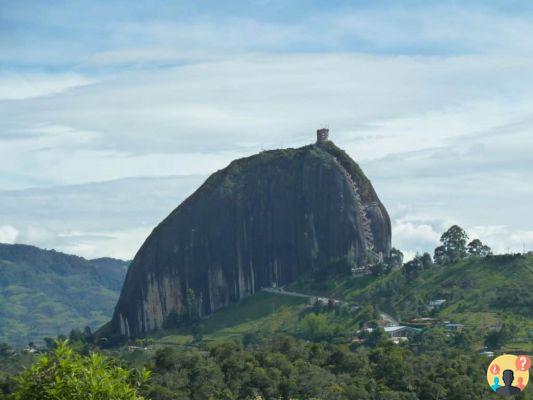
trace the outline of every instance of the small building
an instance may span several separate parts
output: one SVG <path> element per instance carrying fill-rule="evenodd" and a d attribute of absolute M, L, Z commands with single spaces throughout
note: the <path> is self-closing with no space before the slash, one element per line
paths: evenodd
<path fill-rule="evenodd" d="M 319 144 L 324 143 L 328 141 L 329 133 L 329 129 L 325 128 L 322 128 L 317 130 L 317 144 Z"/>
<path fill-rule="evenodd" d="M 352 276 L 357 277 L 365 276 L 371 274 L 372 272 L 372 268 L 369 266 L 357 266 L 359 267 L 355 267 L 351 268 L 351 270 Z"/>
<path fill-rule="evenodd" d="M 429 305 L 432 306 L 437 307 L 443 305 L 446 301 L 446 299 L 437 299 L 429 302 Z"/>
<path fill-rule="evenodd" d="M 311 297 L 310 296 L 309 301 L 311 305 L 326 306 L 328 305 L 328 298 L 320 297 Z"/>
<path fill-rule="evenodd" d="M 153 348 L 149 346 L 143 346 L 129 345 L 127 348 L 129 352 L 137 351 L 149 351 L 153 350 Z"/>
<path fill-rule="evenodd" d="M 438 299 L 430 301 L 427 307 L 430 310 L 441 307 L 446 301 L 445 299 Z"/>
<path fill-rule="evenodd" d="M 494 352 L 490 351 L 483 351 L 478 354 L 480 354 L 485 356 L 489 358 L 494 358 Z"/>
<path fill-rule="evenodd" d="M 423 330 L 420 329 L 407 326 L 388 326 L 383 328 L 386 334 L 391 338 L 398 338 L 402 337 L 407 338 L 411 338 Z"/>

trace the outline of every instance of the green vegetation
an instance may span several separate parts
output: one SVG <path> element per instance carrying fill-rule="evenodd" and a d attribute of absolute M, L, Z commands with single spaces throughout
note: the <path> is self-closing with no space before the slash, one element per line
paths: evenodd
<path fill-rule="evenodd" d="M 146 391 L 146 396 L 155 400 L 186 399 L 248 399 L 260 397 L 267 399 L 279 398 L 284 399 L 424 399 L 442 398 L 451 399 L 490 399 L 489 389 L 484 380 L 485 359 L 474 355 L 465 355 L 457 350 L 450 350 L 445 354 L 435 351 L 422 356 L 407 347 L 394 346 L 389 342 L 382 342 L 374 347 L 351 348 L 347 346 L 303 341 L 284 335 L 278 335 L 261 344 L 247 347 L 235 342 L 227 342 L 199 350 L 177 351 L 169 348 L 156 352 L 154 364 L 154 377 Z"/>
<path fill-rule="evenodd" d="M 468 236 L 459 226 L 452 226 L 441 238 L 443 245 L 436 249 L 436 253 L 441 252 L 441 258 L 435 264 L 429 254 L 418 255 L 401 268 L 361 277 L 348 277 L 340 275 L 327 280 L 306 279 L 290 286 L 291 290 L 332 297 L 360 305 L 371 305 L 394 316 L 404 324 L 412 324 L 412 320 L 418 318 L 432 318 L 436 321 L 450 321 L 461 324 L 475 331 L 476 343 L 480 346 L 487 342 L 491 348 L 518 349 L 524 351 L 533 351 L 533 298 L 530 292 L 533 285 L 533 254 L 491 255 L 490 249 L 476 238 L 467 245 Z M 444 299 L 444 304 L 434 308 L 429 306 L 430 301 Z M 494 337 L 501 331 L 500 340 L 488 340 L 484 337 L 490 334 Z"/>
<path fill-rule="evenodd" d="M 46 336 L 55 336 L 63 332 L 69 332 L 72 327 L 87 325 L 96 328 L 109 320 L 116 301 L 129 263 L 112 259 L 101 259 L 89 261 L 82 258 L 53 251 L 42 250 L 32 246 L 0 244 L 0 340 L 19 346 L 25 345 L 31 341 L 40 341 Z"/>
<path fill-rule="evenodd" d="M 288 290 L 332 298 L 340 301 L 317 301 L 313 304 L 306 298 L 262 291 L 201 320 L 196 310 L 201 301 L 192 291 L 187 294 L 187 321 L 179 321 L 178 328 L 157 332 L 149 337 L 130 340 L 126 346 L 99 348 L 104 342 L 88 328 L 83 331 L 72 330 L 69 337 L 71 349 L 47 338 L 42 358 L 16 352 L 6 345 L 0 345 L 0 398 L 18 399 L 47 398 L 35 394 L 58 388 L 57 384 L 47 386 L 50 377 L 58 378 L 67 395 L 55 399 L 77 399 L 67 391 L 75 386 L 86 385 L 85 392 L 96 389 L 90 384 L 101 380 L 99 387 L 125 391 L 130 397 L 111 396 L 107 393 L 100 398 L 169 400 L 186 399 L 372 399 L 496 399 L 485 381 L 485 372 L 490 360 L 479 352 L 488 348 L 496 353 L 530 353 L 533 349 L 533 307 L 530 289 L 533 285 L 533 255 L 491 255 L 481 242 L 468 244 L 466 232 L 454 228 L 443 235 L 443 258 L 435 264 L 429 254 L 418 255 L 400 268 L 386 264 L 381 272 L 360 276 L 346 276 L 345 268 L 337 268 L 321 280 L 313 276 L 295 283 Z M 394 344 L 379 326 L 382 311 L 391 314 L 403 324 L 421 328 L 410 340 Z M 143 369 L 151 370 L 153 377 L 146 383 Z M 438 306 L 429 307 L 432 300 L 441 300 Z M 101 378 L 90 379 L 92 373 L 103 374 Z M 446 321 L 456 322 L 455 328 L 446 325 Z M 527 391 L 518 398 L 531 398 Z M 401 253 L 397 252 L 394 258 L 401 261 Z"/>
<path fill-rule="evenodd" d="M 360 193 L 363 199 L 369 198 L 370 194 L 373 190 L 370 182 L 360 167 L 345 151 L 335 145 L 332 141 L 329 141 L 320 145 L 320 148 L 324 150 L 331 155 L 335 157 L 338 161 L 349 174 L 360 189 Z"/>
<path fill-rule="evenodd" d="M 87 356 L 80 355 L 67 345 L 67 342 L 59 342 L 53 352 L 40 356 L 32 366 L 15 379 L 14 390 L 10 398 L 14 400 L 51 400 L 55 399 L 82 400 L 90 399 L 99 400 L 140 400 L 144 399 L 137 394 L 139 387 L 149 378 L 150 374 L 146 369 L 130 371 L 116 365 L 114 361 L 98 353 L 92 353 Z"/>
<path fill-rule="evenodd" d="M 266 335 L 289 330 L 295 331 L 298 321 L 298 316 L 306 302 L 306 298 L 293 297 L 289 296 L 272 294 L 267 292 L 260 292 L 240 302 L 223 309 L 203 320 L 199 327 L 203 343 L 218 342 L 230 339 L 240 339 L 257 335 Z M 197 342 L 194 337 L 196 332 L 197 339 L 199 335 L 195 330 L 195 325 L 165 331 L 152 335 L 156 340 L 156 345 L 189 345 Z"/>
<path fill-rule="evenodd" d="M 437 315 L 449 316 L 475 312 L 479 313 L 488 312 L 532 318 L 533 309 L 532 298 L 528 293 L 533 284 L 533 255 L 514 255 L 512 256 L 491 256 L 484 258 L 469 258 L 444 266 L 434 264 L 425 269 L 419 270 L 415 276 L 410 270 L 402 269 L 372 282 L 366 287 L 346 294 L 349 298 L 374 301 L 379 304 L 388 305 L 403 319 L 423 315 L 429 312 L 426 307 L 431 299 L 445 299 L 446 303 L 438 310 Z"/>
<path fill-rule="evenodd" d="M 362 307 L 353 312 L 344 302 L 336 305 L 310 305 L 306 298 L 263 292 L 250 297 L 190 326 L 158 333 L 147 339 L 132 341 L 131 346 L 106 350 L 108 366 L 121 367 L 117 380 L 128 376 L 128 386 L 112 385 L 137 390 L 144 398 L 153 400 L 278 398 L 283 399 L 465 399 L 497 399 L 485 382 L 485 371 L 490 360 L 479 353 L 485 345 L 499 352 L 510 351 L 531 352 L 531 295 L 519 296 L 530 287 L 533 276 L 533 255 L 470 257 L 445 265 L 436 264 L 422 254 L 408 266 L 377 277 L 372 276 L 329 279 L 320 285 L 314 280 L 293 285 L 309 291 L 315 287 Z M 443 325 L 429 325 L 411 340 L 397 345 L 388 340 L 382 329 L 375 328 L 379 315 L 378 310 L 385 310 L 406 321 L 413 317 L 429 316 L 438 320 L 447 319 L 464 323 L 464 330 L 447 331 Z M 25 387 L 19 382 L 37 382 L 29 371 L 39 370 L 39 362 L 17 379 L 14 375 L 22 369 L 22 355 L 16 355 L 6 346 L 0 346 L 0 393 L 19 393 Z M 84 355 L 99 350 L 90 331 L 72 331 L 70 337 L 73 348 Z M 152 371 L 152 378 L 142 387 L 137 386 L 136 379 L 143 367 Z M 447 299 L 440 309 L 429 310 L 426 303 L 435 298 Z M 46 359 L 52 360 L 57 351 L 50 343 Z M 502 303 L 505 294 L 517 293 L 517 297 Z M 364 326 L 374 326 L 372 333 L 359 330 Z M 76 359 L 88 361 L 87 356 L 75 355 Z M 525 391 L 520 398 L 529 399 Z"/>
<path fill-rule="evenodd" d="M 439 264 L 444 264 L 456 262 L 465 258 L 468 256 L 477 257 L 484 257 L 492 254 L 490 247 L 483 244 L 479 239 L 475 239 L 466 245 L 468 238 L 467 233 L 460 227 L 455 224 L 444 233 L 442 235 L 440 239 L 442 245 L 436 248 L 434 252 L 434 261 Z"/>
<path fill-rule="evenodd" d="M 359 278 L 355 277 L 332 279 L 326 282 L 318 282 L 310 280 L 291 286 L 291 290 L 330 296 L 359 305 L 371 305 L 394 316 L 404 324 L 416 318 L 433 318 L 440 322 L 446 320 L 462 324 L 476 332 L 477 342 L 480 347 L 484 341 L 483 337 L 490 332 L 500 330 L 504 324 L 515 327 L 507 330 L 504 349 L 518 348 L 524 351 L 533 351 L 533 298 L 530 292 L 533 285 L 533 255 L 521 255 L 517 254 L 481 257 L 469 257 L 452 264 L 441 265 L 432 263 L 427 256 L 420 256 L 405 264 L 403 268 L 377 278 L 371 275 Z M 442 306 L 434 309 L 428 308 L 430 301 L 438 299 L 446 300 Z"/>
<path fill-rule="evenodd" d="M 81 356 L 63 344 L 38 360 L 30 369 L 11 380 L 9 385 L 0 386 L 5 392 L 0 398 L 17 399 L 127 399 L 132 400 L 142 398 L 157 400 L 215 399 L 312 399 L 336 400 L 427 399 L 495 399 L 485 381 L 485 371 L 489 360 L 471 351 L 468 340 L 459 340 L 459 334 L 448 336 L 441 330 L 428 330 L 409 343 L 398 345 L 386 340 L 382 330 L 377 329 L 365 343 L 337 344 L 322 340 L 302 340 L 286 334 L 277 334 L 246 344 L 241 341 L 231 340 L 192 347 L 164 347 L 154 352 L 145 352 L 142 358 L 129 361 L 118 351 L 110 353 L 114 359 L 100 355 Z M 142 370 L 143 365 L 152 370 L 152 377 L 146 382 L 147 374 Z M 525 392 L 521 398 L 528 399 Z"/>

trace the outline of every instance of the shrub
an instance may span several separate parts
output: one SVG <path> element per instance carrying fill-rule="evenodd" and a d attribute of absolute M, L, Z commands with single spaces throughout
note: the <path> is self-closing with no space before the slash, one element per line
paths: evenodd
<path fill-rule="evenodd" d="M 16 387 L 12 399 L 21 400 L 56 400 L 60 399 L 77 400 L 87 399 L 102 400 L 112 399 L 117 400 L 143 400 L 136 390 L 147 380 L 150 374 L 147 370 L 135 371 L 129 371 L 118 366 L 111 360 L 101 354 L 93 353 L 88 356 L 83 356 L 77 353 L 69 346 L 67 341 L 57 342 L 56 348 L 49 354 L 40 356 L 37 362 L 16 379 Z"/>

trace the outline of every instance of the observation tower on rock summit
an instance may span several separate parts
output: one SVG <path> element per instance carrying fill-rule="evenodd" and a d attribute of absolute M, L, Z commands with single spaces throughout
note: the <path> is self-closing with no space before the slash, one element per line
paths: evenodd
<path fill-rule="evenodd" d="M 322 128 L 317 130 L 317 144 L 319 144 L 327 142 L 329 137 L 329 129 L 325 128 Z"/>

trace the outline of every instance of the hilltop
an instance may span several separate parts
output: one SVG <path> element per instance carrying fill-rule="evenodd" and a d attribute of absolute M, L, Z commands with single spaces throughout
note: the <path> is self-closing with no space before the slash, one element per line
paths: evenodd
<path fill-rule="evenodd" d="M 4 341 L 14 345 L 25 345 L 31 341 L 41 341 L 46 336 L 54 336 L 67 333 L 72 329 L 87 326 L 96 328 L 110 318 L 113 306 L 118 296 L 129 262 L 110 258 L 90 260 L 52 250 L 44 250 L 33 246 L 0 244 L 0 342 Z"/>

